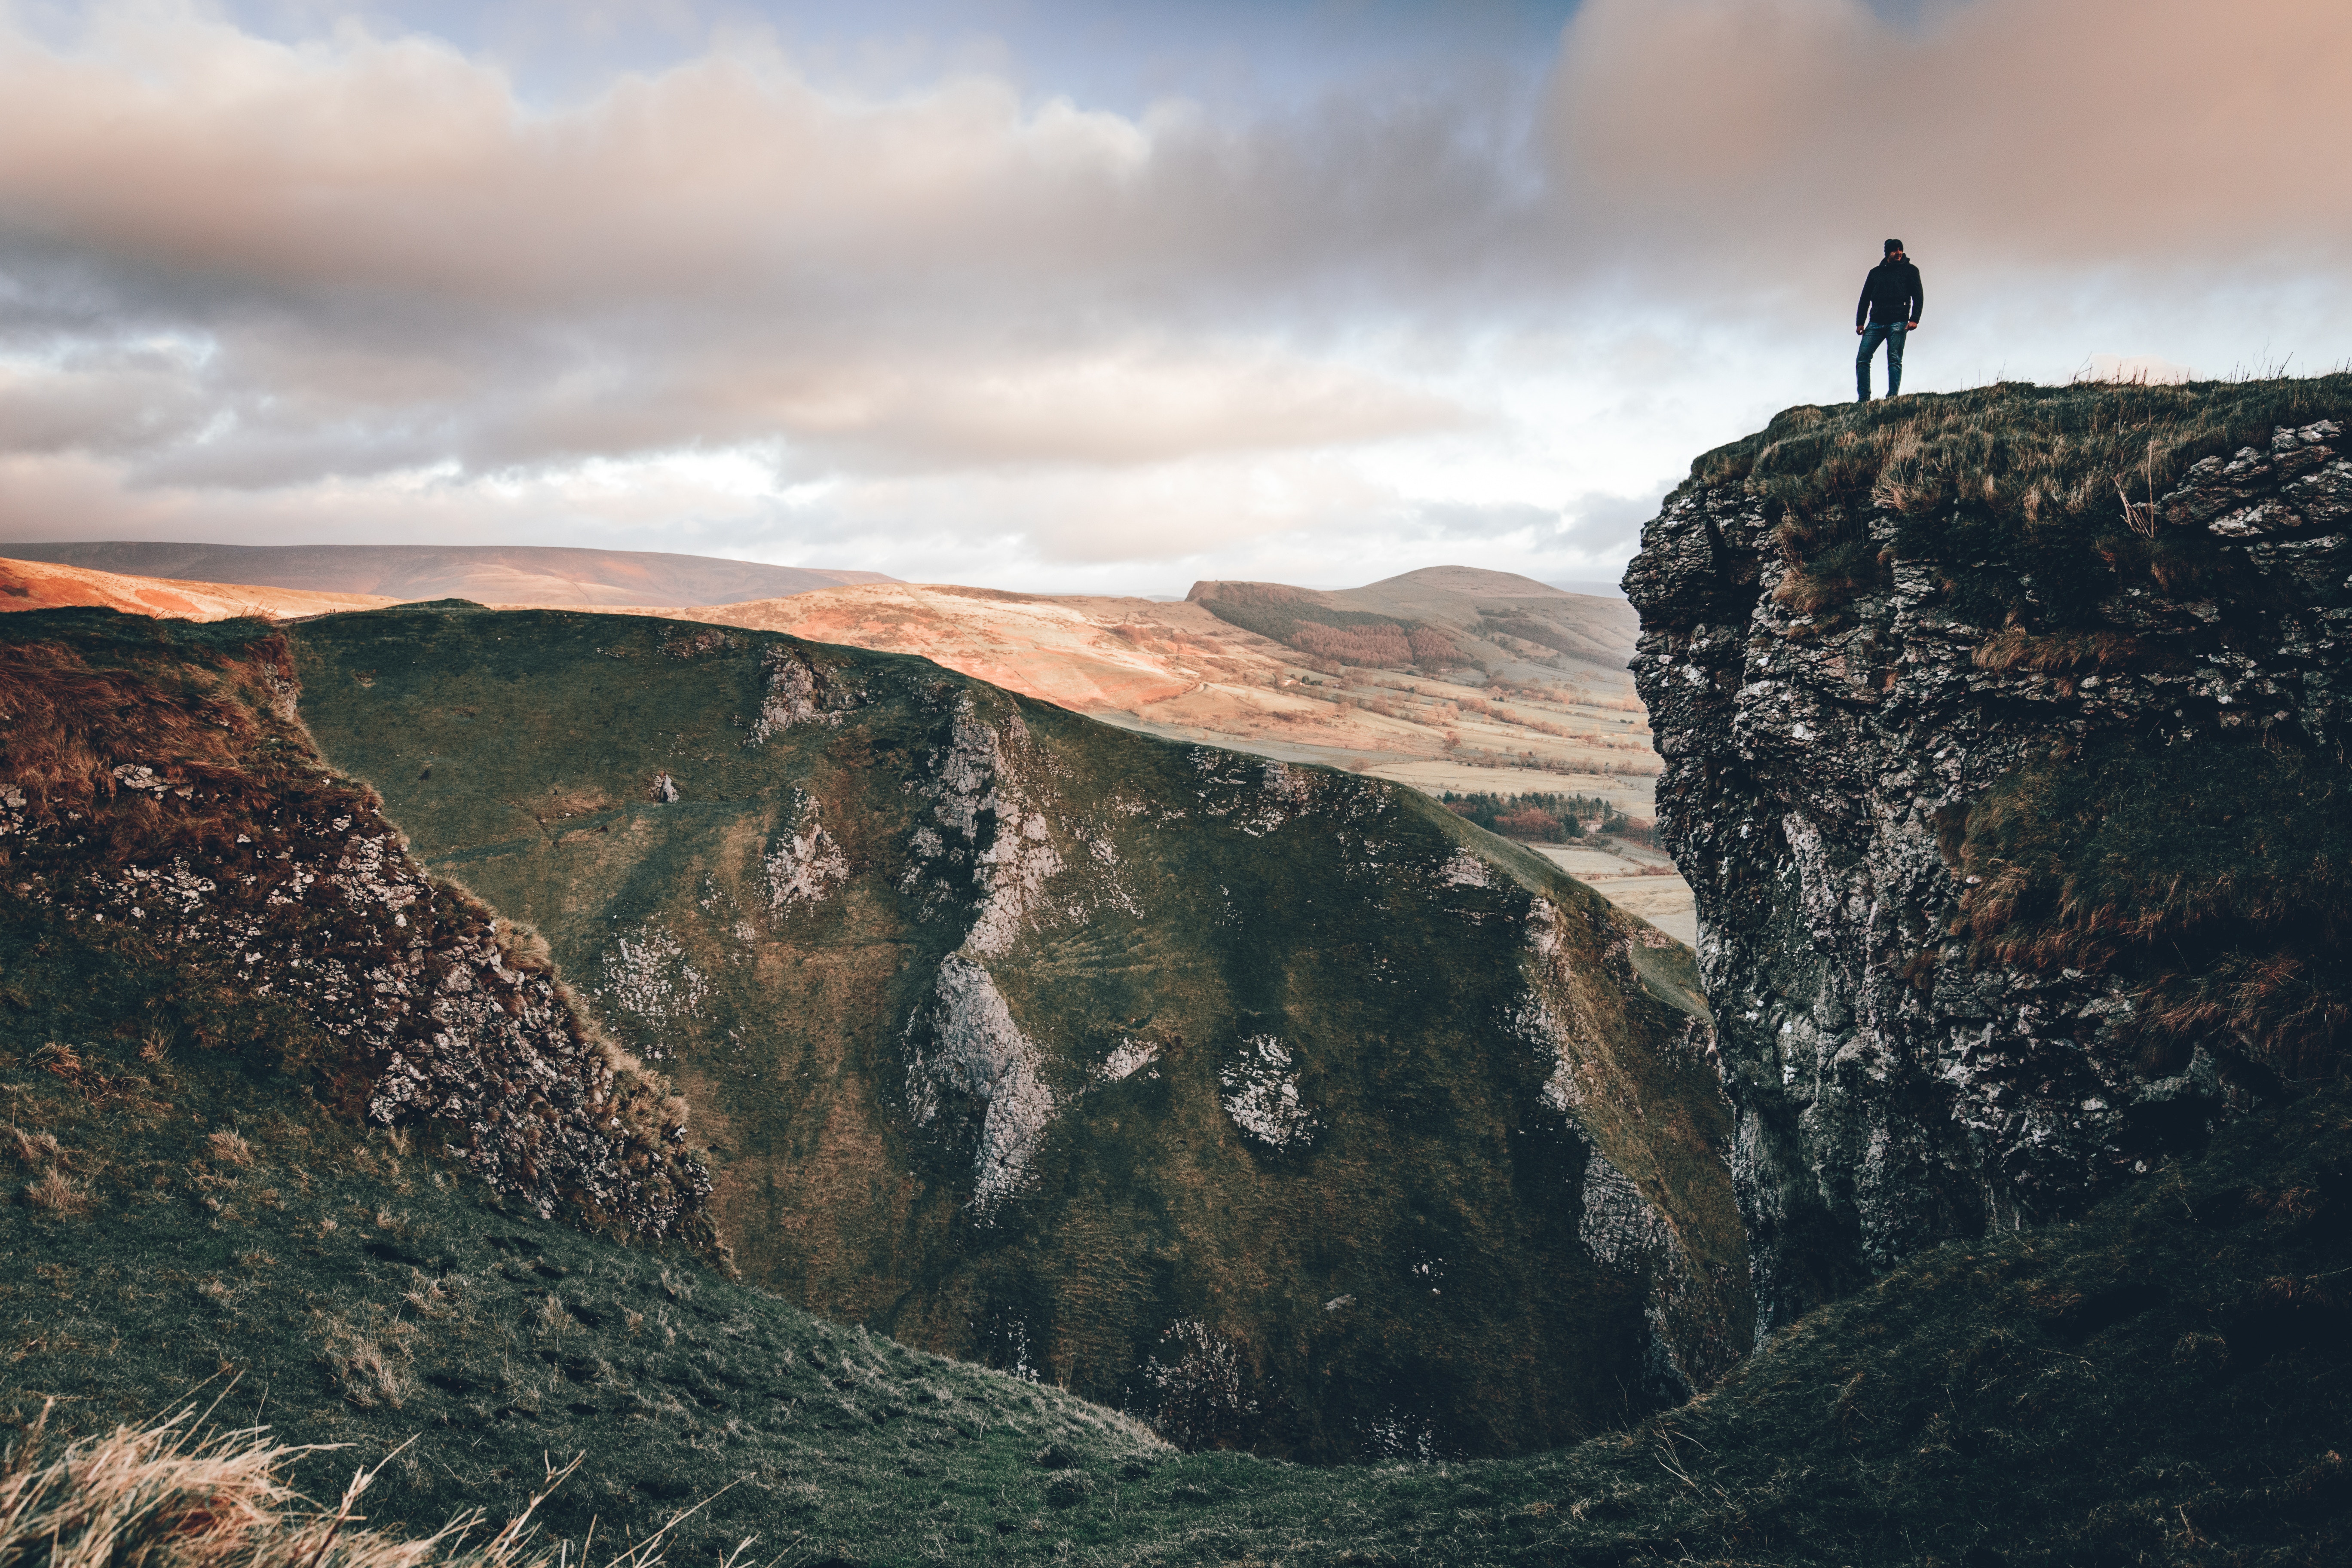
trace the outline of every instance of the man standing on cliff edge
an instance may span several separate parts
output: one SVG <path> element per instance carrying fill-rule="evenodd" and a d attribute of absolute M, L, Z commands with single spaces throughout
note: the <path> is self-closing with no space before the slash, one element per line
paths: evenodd
<path fill-rule="evenodd" d="M 1918 268 L 1906 260 L 1902 241 L 1891 237 L 1884 243 L 1884 261 L 1868 273 L 1857 305 L 1855 331 L 1863 338 L 1855 361 L 1857 402 L 1868 402 L 1871 396 L 1871 363 L 1882 341 L 1887 346 L 1887 396 L 1899 393 L 1906 331 L 1916 331 L 1924 297 Z"/>

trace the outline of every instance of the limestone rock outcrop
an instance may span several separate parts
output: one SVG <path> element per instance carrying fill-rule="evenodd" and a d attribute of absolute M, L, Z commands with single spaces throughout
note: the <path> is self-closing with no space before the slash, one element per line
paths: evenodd
<path fill-rule="evenodd" d="M 2252 742 L 2323 761 L 2347 739 L 2347 656 L 2352 646 L 2352 442 L 2333 420 L 2309 420 L 2189 463 L 2160 486 L 2153 437 L 2147 473 L 2084 478 L 2067 505 L 2114 516 L 2079 528 L 2093 589 L 2059 581 L 2067 559 L 2031 553 L 2061 492 L 2002 478 L 1997 458 L 1923 500 L 1919 442 L 1998 444 L 2020 397 L 2046 411 L 2055 392 L 1982 394 L 1966 420 L 1926 398 L 1907 436 L 1889 413 L 1792 410 L 1728 458 L 1703 459 L 1650 523 L 1624 582 L 1644 627 L 1634 668 L 1666 764 L 1658 793 L 1661 834 L 1696 890 L 1702 973 L 1716 1024 L 1719 1068 L 1738 1113 L 1735 1176 L 1749 1230 L 1761 1335 L 1928 1244 L 2071 1214 L 2095 1193 L 2198 1143 L 2217 1121 L 2292 1089 L 2252 1033 L 2217 1025 L 2176 1049 L 2145 1049 L 2147 964 L 2034 961 L 1969 941 L 1968 923 L 2008 867 L 1970 845 L 1990 795 L 2026 769 L 2064 769 L 2109 740 L 2164 760 Z M 2020 548 L 2012 556 L 1990 546 L 1992 496 L 2005 483 Z M 1874 467 L 1825 489 L 1817 476 L 1867 460 Z"/>

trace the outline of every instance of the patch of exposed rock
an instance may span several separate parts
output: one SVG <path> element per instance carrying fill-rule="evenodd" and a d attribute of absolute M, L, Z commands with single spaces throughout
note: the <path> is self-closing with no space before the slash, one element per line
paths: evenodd
<path fill-rule="evenodd" d="M 836 725 L 859 701 L 858 694 L 843 681 L 840 672 L 796 647 L 773 643 L 761 650 L 765 689 L 761 708 L 744 745 L 756 748 L 774 735 L 805 723 Z M 732 647 L 731 641 L 719 635 L 715 647 Z"/>
<path fill-rule="evenodd" d="M 1055 1116 L 1055 1103 L 1039 1047 L 1021 1030 L 986 969 L 971 955 L 958 952 L 942 962 L 929 1006 L 911 1024 L 908 1068 L 909 1111 L 918 1127 L 932 1128 L 964 1115 L 978 1124 L 968 1135 L 975 1148 L 971 1209 L 984 1218 L 1024 1184 L 1032 1152 Z"/>

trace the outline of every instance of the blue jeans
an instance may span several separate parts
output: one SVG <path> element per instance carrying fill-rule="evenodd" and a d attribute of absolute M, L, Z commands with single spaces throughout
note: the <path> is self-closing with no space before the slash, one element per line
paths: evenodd
<path fill-rule="evenodd" d="M 1887 396 L 1898 394 L 1901 381 L 1906 323 L 1898 322 L 1888 325 L 1870 325 L 1863 334 L 1855 361 L 1857 401 L 1868 401 L 1871 395 L 1871 365 L 1879 344 L 1884 341 L 1887 349 Z"/>

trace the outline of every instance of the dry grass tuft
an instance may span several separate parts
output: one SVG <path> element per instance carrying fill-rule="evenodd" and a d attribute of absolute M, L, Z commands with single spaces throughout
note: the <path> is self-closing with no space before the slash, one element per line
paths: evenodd
<path fill-rule="evenodd" d="M 432 1535 L 414 1540 L 357 1527 L 353 1506 L 400 1449 L 372 1468 L 360 1468 L 332 1510 L 304 1500 L 279 1479 L 287 1463 L 317 1449 L 276 1444 L 261 1427 L 201 1436 L 193 1407 L 142 1429 L 121 1425 L 106 1436 L 74 1444 L 47 1464 L 37 1463 L 47 1408 L 23 1439 L 0 1455 L 0 1563 L 59 1568 L 551 1568 L 573 1557 L 568 1547 L 537 1545 L 532 1514 L 578 1465 L 553 1471 L 524 1510 L 478 1546 L 463 1543 L 485 1521 L 479 1509 L 461 1515 Z M 607 1560 L 602 1568 L 656 1568 L 668 1530 L 683 1514 L 649 1539 Z"/>
<path fill-rule="evenodd" d="M 2018 626 L 2011 626 L 1979 644 L 1971 657 L 1975 667 L 1990 670 L 2023 669 L 2043 673 L 2063 674 L 2126 669 L 2176 662 L 2153 653 L 2133 636 L 2110 630 L 2060 632 L 2037 637 Z"/>
<path fill-rule="evenodd" d="M 254 1163 L 254 1153 L 248 1142 L 236 1131 L 221 1131 L 211 1133 L 206 1140 L 208 1151 L 212 1158 L 224 1163 L 248 1168 Z"/>
<path fill-rule="evenodd" d="M 33 1206 L 59 1215 L 77 1215 L 87 1211 L 90 1205 L 90 1198 L 59 1172 L 52 1168 L 26 1188 L 26 1198 Z"/>
<path fill-rule="evenodd" d="M 12 1124 L 6 1130 L 4 1143 L 10 1157 L 19 1165 L 37 1168 L 65 1162 L 65 1153 L 56 1135 L 46 1131 L 29 1131 Z"/>
<path fill-rule="evenodd" d="M 544 935 L 530 925 L 499 917 L 493 923 L 494 939 L 506 967 L 518 973 L 546 973 L 554 968 L 551 948 Z"/>
<path fill-rule="evenodd" d="M 407 1352 L 395 1335 L 389 1343 L 342 1319 L 330 1321 L 320 1359 L 345 1399 L 357 1409 L 367 1410 L 383 1405 L 396 1410 L 402 1408 L 408 1394 L 414 1391 L 406 1371 Z"/>
<path fill-rule="evenodd" d="M 464 1288 L 466 1281 L 462 1276 L 447 1276 L 441 1279 L 433 1279 L 417 1270 L 412 1270 L 414 1282 L 411 1289 L 404 1293 L 403 1300 L 408 1309 L 425 1320 L 440 1320 L 453 1317 L 457 1310 L 451 1293 Z"/>

